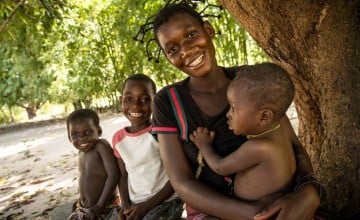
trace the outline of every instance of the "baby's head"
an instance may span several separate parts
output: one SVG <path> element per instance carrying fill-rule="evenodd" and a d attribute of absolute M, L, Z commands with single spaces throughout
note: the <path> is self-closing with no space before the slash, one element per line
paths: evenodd
<path fill-rule="evenodd" d="M 145 126 L 149 125 L 152 112 L 152 101 L 154 96 L 156 92 L 156 85 L 152 79 L 146 75 L 142 74 L 134 74 L 127 78 L 124 82 L 122 88 L 122 110 L 125 117 L 134 125 L 141 126 Z"/>
<path fill-rule="evenodd" d="M 279 120 L 284 116 L 294 97 L 295 90 L 294 85 L 288 74 L 284 69 L 277 65 L 272 63 L 263 63 L 259 64 L 245 66 L 241 68 L 238 75 L 230 84 L 228 88 L 228 97 L 231 108 L 228 113 L 229 121 L 230 123 L 232 119 L 240 119 L 233 121 L 237 123 L 239 121 L 248 121 L 249 126 L 255 123 L 259 124 L 266 123 L 263 125 L 279 123 Z"/>
<path fill-rule="evenodd" d="M 96 145 L 97 141 L 102 134 L 102 130 L 99 123 L 99 118 L 96 112 L 92 110 L 88 109 L 79 109 L 81 110 L 76 110 L 71 113 L 67 118 L 66 123 L 67 125 L 68 137 L 70 141 L 74 146 L 76 148 L 81 151 L 85 152 L 92 149 Z"/>

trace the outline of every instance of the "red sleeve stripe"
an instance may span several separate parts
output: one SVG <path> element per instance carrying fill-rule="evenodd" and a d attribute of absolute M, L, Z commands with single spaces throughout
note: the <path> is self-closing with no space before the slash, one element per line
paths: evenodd
<path fill-rule="evenodd" d="M 156 133 L 161 132 L 178 132 L 178 129 L 173 127 L 153 127 L 152 130 L 152 132 Z"/>
<path fill-rule="evenodd" d="M 179 98 L 176 90 L 175 87 L 171 87 L 170 89 L 169 87 L 168 93 L 175 116 L 176 116 L 177 123 L 179 127 L 180 131 L 180 138 L 183 140 L 187 140 L 187 129 L 188 129 L 186 117 L 182 104 Z"/>

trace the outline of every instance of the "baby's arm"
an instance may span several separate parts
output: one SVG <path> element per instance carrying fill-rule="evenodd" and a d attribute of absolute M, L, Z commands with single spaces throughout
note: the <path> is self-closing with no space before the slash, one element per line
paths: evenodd
<path fill-rule="evenodd" d="M 92 215 L 96 214 L 94 215 L 100 214 L 101 210 L 105 207 L 106 202 L 114 191 L 115 188 L 119 178 L 119 172 L 117 164 L 116 166 L 116 161 L 114 156 L 113 155 L 112 149 L 109 143 L 105 140 L 101 140 L 97 143 L 96 147 L 99 154 L 103 162 L 104 168 L 107 175 L 107 178 L 105 182 L 104 188 L 100 197 L 97 203 L 94 207 L 91 207 L 89 211 Z"/>
<path fill-rule="evenodd" d="M 252 219 L 255 214 L 256 210 L 253 205 L 223 194 L 204 184 L 195 178 L 194 173 L 190 166 L 182 145 L 178 138 L 178 134 L 158 134 L 158 137 L 160 145 L 160 151 L 168 176 L 173 187 L 177 194 L 188 204 L 193 208 L 200 210 L 205 213 L 225 219 Z"/>
<path fill-rule="evenodd" d="M 200 151 L 202 155 L 205 159 L 211 169 L 218 174 L 224 176 L 240 172 L 249 168 L 261 162 L 262 155 L 266 152 L 266 148 L 265 148 L 260 145 L 255 147 L 250 145 L 256 144 L 251 142 L 246 142 L 243 146 L 238 148 L 235 152 L 223 158 L 216 153 L 213 148 L 211 144 L 215 136 L 214 132 L 208 130 L 207 128 L 199 127 L 190 136 L 190 138 L 195 144 Z"/>

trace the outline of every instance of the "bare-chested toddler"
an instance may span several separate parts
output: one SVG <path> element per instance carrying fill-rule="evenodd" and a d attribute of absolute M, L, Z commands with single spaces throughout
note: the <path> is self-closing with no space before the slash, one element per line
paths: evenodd
<path fill-rule="evenodd" d="M 120 208 L 120 201 L 117 188 L 117 184 L 119 179 L 119 171 L 115 157 L 113 155 L 111 146 L 107 140 L 98 138 L 102 135 L 102 130 L 99 123 L 99 117 L 95 111 L 88 109 L 82 109 L 73 111 L 67 118 L 67 122 L 68 138 L 75 148 L 79 150 L 78 156 L 79 156 L 78 166 L 79 174 L 79 183 L 80 199 L 74 204 L 72 213 L 67 219 L 102 219 L 111 214 L 113 210 Z"/>

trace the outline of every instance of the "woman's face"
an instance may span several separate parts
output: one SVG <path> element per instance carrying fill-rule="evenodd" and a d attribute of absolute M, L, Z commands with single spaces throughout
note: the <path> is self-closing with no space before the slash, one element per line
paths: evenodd
<path fill-rule="evenodd" d="M 185 13 L 181 13 L 173 16 L 165 23 L 160 26 L 157 31 L 157 38 L 160 46 L 164 54 L 171 64 L 180 70 L 192 76 L 202 76 L 210 71 L 217 66 L 215 55 L 215 51 L 212 39 L 214 36 L 214 30 L 208 22 L 202 24 L 193 17 Z"/>

